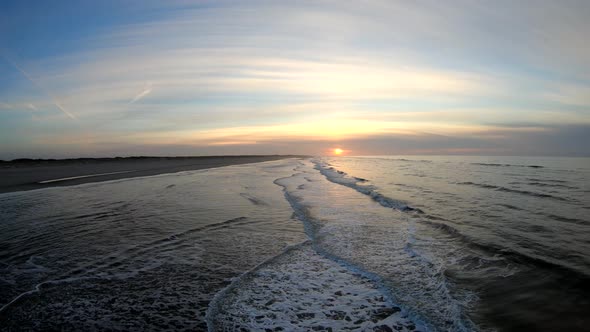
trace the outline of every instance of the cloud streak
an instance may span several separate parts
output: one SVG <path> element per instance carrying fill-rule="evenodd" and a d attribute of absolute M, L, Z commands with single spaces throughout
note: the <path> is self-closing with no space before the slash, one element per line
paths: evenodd
<path fill-rule="evenodd" d="M 50 98 L 54 106 L 69 118 L 72 119 L 77 119 L 73 114 L 66 110 L 56 98 L 39 84 L 37 81 L 32 78 L 30 74 L 26 71 L 14 61 L 10 59 L 5 55 L 2 55 L 5 60 L 9 63 L 16 69 L 30 82 L 40 91 L 48 97 Z"/>
<path fill-rule="evenodd" d="M 129 101 L 129 104 L 132 104 L 140 100 L 152 92 L 152 88 L 151 84 L 148 84 L 141 92 L 136 95 L 133 99 Z"/>

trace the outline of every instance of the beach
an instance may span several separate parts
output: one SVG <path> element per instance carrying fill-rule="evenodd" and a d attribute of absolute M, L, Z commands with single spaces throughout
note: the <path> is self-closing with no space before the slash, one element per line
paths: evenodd
<path fill-rule="evenodd" d="M 0 163 L 0 193 L 29 190 L 59 186 L 66 186 L 92 182 L 97 182 L 177 172 L 251 163 L 289 158 L 294 156 L 280 156 L 276 155 L 260 156 L 215 156 L 193 157 L 137 157 L 115 158 L 90 158 L 51 160 L 35 160 L 27 159 Z"/>

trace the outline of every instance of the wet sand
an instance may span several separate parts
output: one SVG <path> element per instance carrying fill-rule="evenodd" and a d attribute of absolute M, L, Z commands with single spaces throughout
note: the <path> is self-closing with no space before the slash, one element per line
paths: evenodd
<path fill-rule="evenodd" d="M 195 157 L 139 157 L 117 158 L 94 158 L 51 160 L 20 160 L 0 163 L 0 193 L 38 189 L 49 187 L 75 185 L 79 184 L 153 175 L 234 165 L 283 159 L 299 156 L 283 155 L 272 155 L 270 156 L 217 156 Z"/>

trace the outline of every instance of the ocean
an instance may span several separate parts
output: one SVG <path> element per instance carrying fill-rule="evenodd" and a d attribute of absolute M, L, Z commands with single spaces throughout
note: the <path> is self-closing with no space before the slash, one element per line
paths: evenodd
<path fill-rule="evenodd" d="M 590 316 L 590 158 L 475 157 L 457 156 L 379 156 L 371 157 L 323 157 L 275 161 L 22 192 L 0 194 L 0 330 L 90 330 L 331 331 L 524 331 L 589 330 Z"/>

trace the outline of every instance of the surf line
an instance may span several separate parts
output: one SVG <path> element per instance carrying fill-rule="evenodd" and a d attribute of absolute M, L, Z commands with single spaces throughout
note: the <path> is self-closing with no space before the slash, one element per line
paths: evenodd
<path fill-rule="evenodd" d="M 102 173 L 86 175 L 70 177 L 54 179 L 41 181 L 37 182 L 39 184 L 44 184 L 58 182 L 76 179 L 84 178 L 101 176 L 106 175 L 120 174 L 125 173 L 134 172 L 137 170 L 131 170 L 127 171 L 122 171 L 114 172 Z"/>

